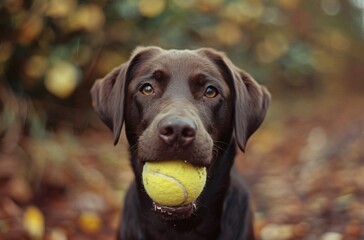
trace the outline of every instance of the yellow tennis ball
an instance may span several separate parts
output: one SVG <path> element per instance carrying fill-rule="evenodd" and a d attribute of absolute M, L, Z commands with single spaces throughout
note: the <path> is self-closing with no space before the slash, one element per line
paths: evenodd
<path fill-rule="evenodd" d="M 170 206 L 181 206 L 193 202 L 201 194 L 206 182 L 206 167 L 197 167 L 187 162 L 180 160 L 174 160 L 172 161 L 146 162 L 143 169 L 142 177 L 145 190 L 152 200 L 161 205 Z"/>

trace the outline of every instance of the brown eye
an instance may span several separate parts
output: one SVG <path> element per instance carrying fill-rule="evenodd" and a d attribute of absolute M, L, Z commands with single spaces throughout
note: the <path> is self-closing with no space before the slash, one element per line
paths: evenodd
<path fill-rule="evenodd" d="M 214 98 L 218 95 L 218 91 L 215 87 L 211 86 L 208 86 L 205 91 L 204 94 L 205 97 L 210 98 Z"/>
<path fill-rule="evenodd" d="M 153 87 L 149 84 L 144 84 L 141 89 L 142 94 L 146 95 L 146 96 L 150 95 L 154 93 L 154 91 Z"/>

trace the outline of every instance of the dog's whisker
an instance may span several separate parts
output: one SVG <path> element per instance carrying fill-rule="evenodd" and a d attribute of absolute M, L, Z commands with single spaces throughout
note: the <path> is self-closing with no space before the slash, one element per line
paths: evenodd
<path fill-rule="evenodd" d="M 223 148 L 217 145 L 214 145 L 213 148 L 213 152 L 217 154 L 219 154 L 219 152 L 224 153 L 226 150 Z"/>
<path fill-rule="evenodd" d="M 215 140 L 214 143 L 214 145 L 217 145 L 223 148 L 224 149 L 225 149 L 231 145 L 231 143 L 229 143 L 222 141 Z"/>

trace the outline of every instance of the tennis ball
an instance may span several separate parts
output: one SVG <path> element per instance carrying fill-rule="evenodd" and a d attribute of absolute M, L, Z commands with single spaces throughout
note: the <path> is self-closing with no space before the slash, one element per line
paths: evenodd
<path fill-rule="evenodd" d="M 174 160 L 172 161 L 146 162 L 143 169 L 142 177 L 145 190 L 152 200 L 161 205 L 168 206 L 179 206 L 194 202 L 201 193 L 206 182 L 206 167 L 197 167 L 187 162 L 180 160 Z"/>

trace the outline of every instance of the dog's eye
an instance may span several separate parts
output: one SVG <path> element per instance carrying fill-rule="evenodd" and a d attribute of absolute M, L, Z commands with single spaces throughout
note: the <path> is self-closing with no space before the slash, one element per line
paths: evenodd
<path fill-rule="evenodd" d="M 154 91 L 153 87 L 149 84 L 144 84 L 141 88 L 141 90 L 142 94 L 147 95 L 147 96 L 153 94 L 154 92 Z"/>
<path fill-rule="evenodd" d="M 211 86 L 208 86 L 205 91 L 204 94 L 205 97 L 210 98 L 214 98 L 218 95 L 218 91 L 215 87 Z"/>

